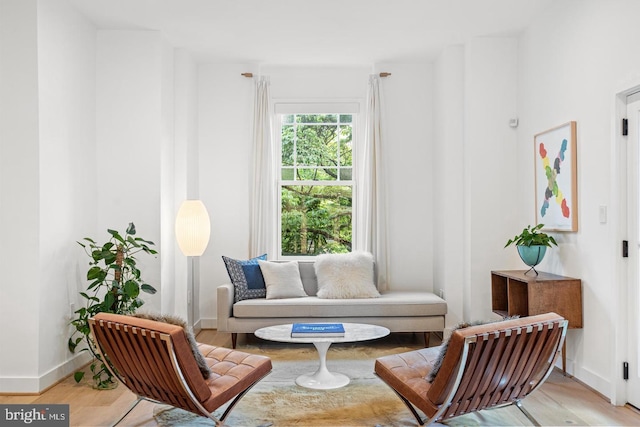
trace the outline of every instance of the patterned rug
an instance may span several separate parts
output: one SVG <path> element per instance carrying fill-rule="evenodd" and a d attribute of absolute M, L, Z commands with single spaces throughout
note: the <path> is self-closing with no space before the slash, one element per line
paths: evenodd
<path fill-rule="evenodd" d="M 351 382 L 343 388 L 321 391 L 304 388 L 295 384 L 296 376 L 315 372 L 318 366 L 316 349 L 311 345 L 294 346 L 275 343 L 251 342 L 239 349 L 249 352 L 267 355 L 272 358 L 273 372 L 255 386 L 235 407 L 225 422 L 231 426 L 344 426 L 418 426 L 417 421 L 391 389 L 373 374 L 375 357 L 421 348 L 420 344 L 409 339 L 405 342 L 395 341 L 383 340 L 375 345 L 365 343 L 333 345 L 329 350 L 327 364 L 329 370 L 346 374 L 351 378 Z M 160 426 L 213 426 L 212 421 L 179 409 L 163 406 L 157 406 L 154 416 Z M 220 408 L 216 415 L 220 415 L 225 408 Z"/>
<path fill-rule="evenodd" d="M 373 427 L 415 427 L 419 425 L 411 413 L 393 391 L 372 373 L 376 357 L 422 348 L 423 342 L 410 334 L 393 334 L 385 339 L 356 344 L 333 344 L 329 350 L 327 360 L 328 369 L 348 375 L 352 381 L 346 386 L 335 390 L 317 391 L 297 386 L 294 381 L 299 375 L 313 373 L 318 367 L 317 353 L 313 345 L 290 345 L 263 341 L 252 337 L 237 349 L 271 357 L 274 370 L 253 388 L 235 407 L 226 421 L 226 425 L 236 427 L 331 427 L 335 426 L 346 427 L 364 426 Z M 531 425 L 515 406 L 465 415 L 447 421 L 447 427 L 478 426 L 498 426 Z M 213 421 L 179 409 L 156 404 L 154 415 L 157 425 L 165 427 L 187 427 L 214 426 Z M 588 425 L 570 411 L 556 403 L 541 390 L 535 396 L 531 396 L 525 404 L 531 411 L 544 413 L 544 408 L 554 406 L 555 419 L 567 419 L 566 424 Z M 439 345 L 439 340 L 432 336 L 432 345 Z M 221 407 L 215 414 L 220 417 L 225 408 Z M 444 426 L 435 422 L 432 426 Z M 558 375 L 561 381 L 566 378 Z"/>

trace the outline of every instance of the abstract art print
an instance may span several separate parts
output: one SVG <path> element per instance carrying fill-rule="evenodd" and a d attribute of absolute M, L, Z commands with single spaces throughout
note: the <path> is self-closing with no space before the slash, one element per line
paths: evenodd
<path fill-rule="evenodd" d="M 544 229 L 551 231 L 578 231 L 577 198 L 577 161 L 576 122 L 572 121 L 546 131 L 534 135 L 535 157 L 535 172 L 536 224 L 545 224 Z"/>

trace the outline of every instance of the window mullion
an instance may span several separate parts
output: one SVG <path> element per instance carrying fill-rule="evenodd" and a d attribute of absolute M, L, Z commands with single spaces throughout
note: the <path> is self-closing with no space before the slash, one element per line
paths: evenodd
<path fill-rule="evenodd" d="M 293 118 L 294 123 L 293 124 L 294 133 L 293 144 L 293 174 L 294 180 L 297 176 L 297 152 L 298 152 L 297 148 L 298 132 L 297 119 L 297 115 L 294 115 Z"/>

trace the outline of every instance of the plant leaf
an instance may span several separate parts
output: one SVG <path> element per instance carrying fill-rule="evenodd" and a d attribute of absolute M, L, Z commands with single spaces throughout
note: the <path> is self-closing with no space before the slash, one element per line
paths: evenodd
<path fill-rule="evenodd" d="M 108 228 L 107 232 L 112 235 L 113 238 L 120 242 L 124 243 L 124 240 L 118 231 L 109 229 Z"/>
<path fill-rule="evenodd" d="M 154 294 L 157 292 L 155 288 L 153 286 L 146 284 L 142 284 L 141 289 L 143 291 L 150 294 Z"/>
<path fill-rule="evenodd" d="M 139 284 L 132 280 L 127 280 L 129 281 L 125 282 L 124 289 L 124 293 L 130 298 L 135 298 L 139 295 L 140 289 L 138 285 Z"/>
<path fill-rule="evenodd" d="M 135 226 L 133 222 L 131 222 L 128 227 L 126 231 L 127 234 L 134 235 L 136 234 L 136 230 Z"/>
<path fill-rule="evenodd" d="M 89 269 L 87 273 L 87 280 L 92 280 L 101 279 L 103 276 L 103 271 L 100 267 L 96 266 L 94 266 Z"/>
<path fill-rule="evenodd" d="M 103 251 L 102 256 L 103 254 L 103 259 L 105 260 L 105 264 L 111 264 L 115 262 L 117 257 L 115 252 L 110 251 Z"/>
<path fill-rule="evenodd" d="M 127 238 L 127 242 L 131 244 L 131 246 L 136 247 L 134 248 L 139 248 L 140 246 L 140 245 L 132 236 L 128 236 Z"/>
<path fill-rule="evenodd" d="M 76 383 L 79 383 L 83 378 L 85 373 L 81 371 L 79 371 L 74 373 L 74 379 Z"/>
<path fill-rule="evenodd" d="M 110 312 L 111 312 L 111 308 L 115 302 L 115 296 L 110 292 L 105 295 L 104 300 L 102 304 L 103 311 Z"/>
<path fill-rule="evenodd" d="M 139 237 L 136 237 L 135 240 L 141 242 L 143 242 L 150 245 L 155 245 L 155 243 L 151 241 L 143 239 Z"/>

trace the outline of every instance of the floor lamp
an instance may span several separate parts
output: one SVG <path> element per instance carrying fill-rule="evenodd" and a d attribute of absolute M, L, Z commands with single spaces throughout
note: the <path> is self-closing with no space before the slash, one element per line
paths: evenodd
<path fill-rule="evenodd" d="M 206 208 L 201 200 L 187 200 L 182 203 L 179 209 L 176 217 L 175 228 L 176 239 L 181 250 L 185 256 L 190 257 L 191 270 L 190 293 L 191 297 L 187 299 L 190 306 L 190 327 L 195 327 L 194 304 L 193 298 L 194 290 L 195 270 L 193 257 L 200 256 L 203 254 L 208 244 L 210 236 L 210 219 Z"/>

